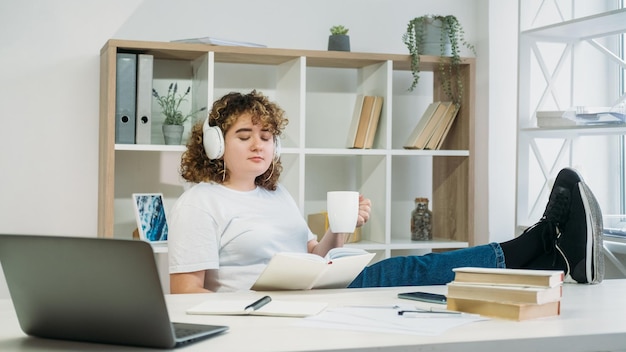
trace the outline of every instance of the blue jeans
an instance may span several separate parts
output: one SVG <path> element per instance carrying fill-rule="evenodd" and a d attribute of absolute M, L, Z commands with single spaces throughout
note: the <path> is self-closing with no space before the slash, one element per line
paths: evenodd
<path fill-rule="evenodd" d="M 440 253 L 431 253 L 420 256 L 391 257 L 366 267 L 348 287 L 352 288 L 373 287 L 443 285 L 450 282 L 454 279 L 453 268 L 468 266 L 472 267 L 505 268 L 505 260 L 503 251 L 498 243 L 489 244 Z"/>

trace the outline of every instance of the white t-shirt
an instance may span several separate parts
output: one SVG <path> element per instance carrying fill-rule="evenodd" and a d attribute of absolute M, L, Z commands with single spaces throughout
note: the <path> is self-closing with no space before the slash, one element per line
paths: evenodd
<path fill-rule="evenodd" d="M 273 255 L 279 252 L 307 252 L 307 242 L 316 238 L 309 228 L 292 197 L 283 186 L 279 185 L 275 192 L 259 187 L 251 191 L 243 192 L 230 189 L 219 184 L 209 183 L 199 183 L 182 194 L 171 209 L 168 219 L 169 267 L 171 273 L 181 273 L 212 269 L 217 269 L 217 278 L 213 279 L 208 274 L 204 287 L 213 291 L 249 290 Z"/>

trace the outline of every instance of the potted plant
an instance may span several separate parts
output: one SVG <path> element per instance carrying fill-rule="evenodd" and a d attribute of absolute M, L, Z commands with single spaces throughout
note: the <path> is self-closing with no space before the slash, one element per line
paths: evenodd
<path fill-rule="evenodd" d="M 419 81 L 420 63 L 420 55 L 439 55 L 441 59 L 439 65 L 439 72 L 444 93 L 456 104 L 460 103 L 463 92 L 463 85 L 459 73 L 461 60 L 460 55 L 460 46 L 462 45 L 469 49 L 475 54 L 475 47 L 466 41 L 463 28 L 456 17 L 452 15 L 443 16 L 439 15 L 426 15 L 411 19 L 403 36 L 403 42 L 407 45 L 411 58 L 411 66 L 413 81 L 409 90 L 413 90 Z"/>
<path fill-rule="evenodd" d="M 171 83 L 168 88 L 167 95 L 160 95 L 153 87 L 152 92 L 162 110 L 161 111 L 165 118 L 164 122 L 162 127 L 165 141 L 165 144 L 172 144 L 177 145 L 181 143 L 184 128 L 183 124 L 191 117 L 197 113 L 206 110 L 206 106 L 196 111 L 191 112 L 185 115 L 180 110 L 180 106 L 183 101 L 185 101 L 190 92 L 191 87 L 188 87 L 184 94 L 179 94 L 177 83 Z"/>
<path fill-rule="evenodd" d="M 350 51 L 350 44 L 349 37 L 347 34 L 349 30 L 342 25 L 337 25 L 330 28 L 331 35 L 329 36 L 328 49 L 330 51 Z"/>

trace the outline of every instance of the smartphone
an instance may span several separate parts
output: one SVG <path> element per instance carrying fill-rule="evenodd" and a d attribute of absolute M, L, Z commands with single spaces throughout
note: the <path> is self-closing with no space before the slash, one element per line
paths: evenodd
<path fill-rule="evenodd" d="M 414 300 L 432 303 L 441 304 L 446 304 L 447 302 L 445 295 L 426 292 L 407 292 L 403 293 L 399 293 L 397 298 Z"/>

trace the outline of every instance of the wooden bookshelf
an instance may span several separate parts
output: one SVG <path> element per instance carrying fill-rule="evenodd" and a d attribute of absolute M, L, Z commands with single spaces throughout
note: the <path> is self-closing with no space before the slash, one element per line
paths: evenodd
<path fill-rule="evenodd" d="M 208 106 L 225 92 L 233 90 L 249 91 L 254 88 L 268 95 L 286 110 L 289 121 L 283 140 L 281 156 L 285 169 L 280 179 L 293 196 L 304 216 L 324 209 L 326 191 L 339 188 L 359 190 L 373 201 L 372 219 L 362 230 L 362 241 L 348 245 L 375 251 L 378 259 L 413 250 L 462 248 L 474 244 L 474 110 L 475 60 L 464 57 L 461 72 L 465 90 L 462 106 L 441 150 L 406 150 L 401 147 L 410 132 L 405 126 L 413 127 L 426 105 L 407 108 L 395 103 L 397 98 L 418 99 L 407 91 L 393 91 L 394 76 L 406 77 L 410 83 L 410 55 L 218 46 L 196 44 L 119 40 L 111 39 L 101 49 L 98 235 L 102 237 L 129 237 L 134 225 L 133 214 L 127 212 L 132 192 L 163 192 L 166 199 L 166 209 L 184 190 L 182 183 L 176 181 L 179 157 L 185 146 L 145 145 L 115 145 L 115 91 L 116 53 L 133 52 L 155 55 L 155 80 L 176 79 L 188 81 L 193 88 L 192 96 L 193 104 Z M 345 144 L 355 99 L 358 94 L 384 96 L 384 102 L 373 149 L 346 149 Z M 416 188 L 427 186 L 433 210 L 435 240 L 426 242 L 410 242 L 409 220 Z M 439 57 L 422 56 L 421 72 L 438 72 Z M 444 99 L 437 76 L 433 74 L 432 100 Z M 422 178 L 413 177 L 417 167 L 411 168 L 416 163 L 432 169 L 432 173 Z M 172 78 L 158 71 L 171 66 L 183 68 L 171 72 L 186 72 L 179 77 Z M 320 76 L 339 80 L 330 90 Z M 407 194 L 405 199 L 400 199 L 397 194 Z"/>

